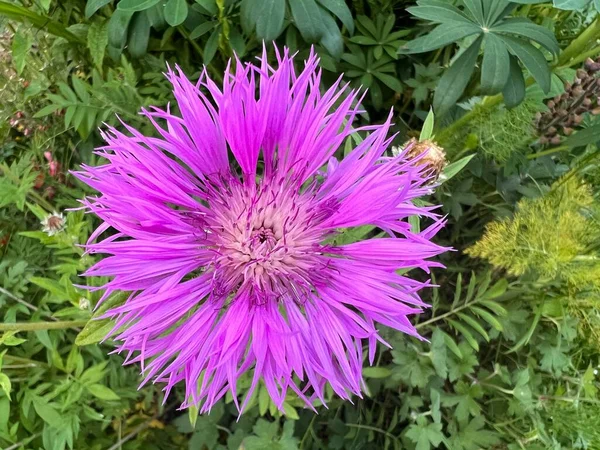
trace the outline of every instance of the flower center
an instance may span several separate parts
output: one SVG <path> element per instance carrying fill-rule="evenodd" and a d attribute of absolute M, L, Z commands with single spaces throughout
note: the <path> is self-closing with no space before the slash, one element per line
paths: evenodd
<path fill-rule="evenodd" d="M 216 252 L 213 264 L 218 291 L 231 292 L 242 286 L 251 287 L 257 302 L 264 302 L 270 299 L 288 296 L 293 292 L 297 300 L 314 285 L 315 278 L 314 271 L 321 264 L 320 257 L 323 251 L 321 243 L 327 233 L 317 225 L 328 215 L 314 208 L 315 203 L 310 195 L 298 194 L 296 190 L 289 189 L 283 184 L 263 181 L 250 189 L 241 183 L 233 182 L 226 188 L 217 190 L 209 208 L 215 214 L 208 219 L 210 247 Z"/>

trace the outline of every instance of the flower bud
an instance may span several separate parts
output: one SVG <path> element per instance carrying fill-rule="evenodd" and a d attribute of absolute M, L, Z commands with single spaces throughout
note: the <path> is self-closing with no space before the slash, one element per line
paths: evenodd
<path fill-rule="evenodd" d="M 436 180 L 446 164 L 445 153 L 444 149 L 431 140 L 426 140 L 419 142 L 414 138 L 413 138 L 405 144 L 405 148 L 410 147 L 406 157 L 409 159 L 419 158 L 414 164 L 421 165 L 425 165 L 432 173 Z"/>

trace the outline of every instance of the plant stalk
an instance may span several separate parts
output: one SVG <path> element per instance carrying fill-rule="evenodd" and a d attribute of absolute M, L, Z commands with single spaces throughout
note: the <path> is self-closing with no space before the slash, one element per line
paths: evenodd
<path fill-rule="evenodd" d="M 0 323 L 0 332 L 12 331 L 16 332 L 27 331 L 36 331 L 60 329 L 65 329 L 77 327 L 84 327 L 88 322 L 84 320 L 78 320 L 74 321 L 41 322 L 28 322 L 6 323 Z"/>
<path fill-rule="evenodd" d="M 572 59 L 582 54 L 590 43 L 594 43 L 600 36 L 600 18 L 596 18 L 577 38 L 573 40 L 567 48 L 563 51 L 559 57 L 557 64 L 559 66 L 565 65 Z"/>

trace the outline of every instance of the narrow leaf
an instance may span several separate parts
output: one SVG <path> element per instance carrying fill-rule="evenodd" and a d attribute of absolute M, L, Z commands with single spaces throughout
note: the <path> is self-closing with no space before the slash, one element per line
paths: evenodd
<path fill-rule="evenodd" d="M 117 10 L 132 12 L 143 11 L 150 8 L 158 3 L 161 0 L 121 0 L 117 6 Z"/>
<path fill-rule="evenodd" d="M 510 58 L 510 70 L 507 82 L 502 92 L 506 106 L 510 108 L 514 107 L 521 103 L 525 96 L 526 92 L 526 86 L 522 70 L 516 57 L 511 55 Z"/>
<path fill-rule="evenodd" d="M 546 60 L 541 51 L 537 49 L 532 45 L 520 39 L 508 36 L 499 35 L 506 44 L 510 50 L 523 64 L 529 71 L 533 77 L 538 83 L 544 92 L 549 92 L 551 85 L 551 74 Z"/>
<path fill-rule="evenodd" d="M 88 0 L 85 7 L 85 16 L 87 20 L 101 8 L 106 5 L 112 2 L 112 0 Z"/>
<path fill-rule="evenodd" d="M 553 33 L 545 27 L 535 24 L 527 19 L 517 18 L 510 18 L 505 21 L 493 27 L 489 32 L 496 33 L 508 33 L 517 35 L 537 42 L 553 54 L 556 55 L 560 52 L 560 47 Z"/>
<path fill-rule="evenodd" d="M 406 10 L 413 15 L 419 18 L 437 23 L 446 23 L 450 22 L 459 23 L 465 23 L 472 24 L 473 22 L 461 11 L 452 5 L 442 2 L 432 2 L 419 6 L 409 7 Z"/>
<path fill-rule="evenodd" d="M 510 68 L 510 62 L 508 50 L 500 38 L 490 33 L 486 33 L 484 40 L 484 51 L 481 72 L 481 91 L 483 94 L 490 95 L 500 92 L 506 84 L 509 76 Z"/>
<path fill-rule="evenodd" d="M 343 24 L 351 35 L 354 33 L 354 20 L 351 11 L 343 0 L 318 0 L 319 4 L 336 16 Z"/>
<path fill-rule="evenodd" d="M 453 23 L 451 24 L 441 24 L 429 33 L 406 44 L 401 50 L 402 53 L 421 53 L 431 51 L 459 41 L 464 38 L 475 34 L 482 33 L 481 28 L 471 24 L 459 24 Z"/>
<path fill-rule="evenodd" d="M 314 0 L 295 0 L 289 3 L 289 4 L 294 22 L 304 39 L 308 42 L 317 42 L 322 36 L 324 26 L 321 19 L 321 15 L 318 6 Z"/>
<path fill-rule="evenodd" d="M 264 0 L 264 1 L 261 7 L 262 11 L 256 22 L 256 29 L 257 37 L 266 41 L 271 41 L 277 38 L 283 30 L 284 26 L 285 4 L 285 0 Z"/>
<path fill-rule="evenodd" d="M 433 134 L 434 124 L 434 114 L 432 109 L 430 108 L 427 116 L 424 122 L 422 129 L 420 133 L 419 141 L 423 141 L 432 138 Z"/>

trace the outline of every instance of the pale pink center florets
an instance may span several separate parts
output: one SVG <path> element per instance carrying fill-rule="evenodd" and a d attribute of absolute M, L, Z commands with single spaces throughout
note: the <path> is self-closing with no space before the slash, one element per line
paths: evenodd
<path fill-rule="evenodd" d="M 244 184 L 236 182 L 221 190 L 210 206 L 214 216 L 209 220 L 209 235 L 216 253 L 213 263 L 215 278 L 222 289 L 229 293 L 242 286 L 252 287 L 259 303 L 295 293 L 294 300 L 301 301 L 302 293 L 311 288 L 317 278 L 313 271 L 323 264 L 321 257 L 325 248 L 320 244 L 326 236 L 326 231 L 318 226 L 326 216 L 311 195 L 299 193 L 282 181 L 262 180 L 250 189 Z"/>

